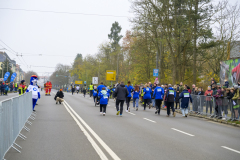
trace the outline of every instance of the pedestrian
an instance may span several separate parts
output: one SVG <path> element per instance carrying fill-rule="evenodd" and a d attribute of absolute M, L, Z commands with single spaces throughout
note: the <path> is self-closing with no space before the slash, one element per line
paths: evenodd
<path fill-rule="evenodd" d="M 133 108 L 134 110 L 136 105 L 136 111 L 138 111 L 138 107 L 139 101 L 140 90 L 138 85 L 135 85 L 135 87 L 132 93 L 133 93 Z"/>
<path fill-rule="evenodd" d="M 205 92 L 204 96 L 206 96 L 206 115 L 208 112 L 208 108 L 210 105 L 210 115 L 212 115 L 212 111 L 213 101 L 212 100 L 213 96 L 212 98 L 213 94 L 213 90 L 211 90 L 211 86 L 208 86 L 208 88 Z"/>
<path fill-rule="evenodd" d="M 167 106 L 167 101 L 166 96 L 168 88 L 168 84 L 165 84 L 164 87 L 164 103 L 163 108 L 166 108 Z"/>
<path fill-rule="evenodd" d="M 119 115 L 119 113 L 121 117 L 122 115 L 124 102 L 126 98 L 129 94 L 128 91 L 123 82 L 121 82 L 121 84 L 117 87 L 115 91 L 116 103 L 117 114 L 115 115 Z M 119 107 L 119 103 L 120 105 L 120 110 Z"/>
<path fill-rule="evenodd" d="M 61 104 L 64 100 L 63 99 L 64 95 L 61 88 L 56 94 L 54 99 L 56 100 L 56 104 L 59 104 L 57 103 Z"/>
<path fill-rule="evenodd" d="M 183 92 L 180 94 L 179 99 L 183 99 L 181 101 L 181 107 L 182 115 L 183 117 L 187 117 L 188 113 L 188 110 L 189 98 L 192 104 L 192 100 L 191 95 L 188 91 L 187 89 L 187 85 L 185 85 L 184 88 Z"/>
<path fill-rule="evenodd" d="M 92 98 L 93 93 L 93 89 L 94 87 L 92 83 L 89 85 L 90 98 L 91 96 Z"/>
<path fill-rule="evenodd" d="M 161 106 L 163 99 L 164 94 L 164 90 L 159 83 L 158 85 L 154 90 L 153 96 L 155 99 L 156 106 L 156 110 L 155 114 L 161 115 L 160 114 Z"/>
<path fill-rule="evenodd" d="M 152 102 L 152 107 L 155 108 L 155 99 L 153 95 L 154 91 L 157 86 L 157 84 L 155 82 L 152 88 L 151 98 Z"/>
<path fill-rule="evenodd" d="M 84 99 L 87 91 L 87 87 L 86 84 L 84 84 L 83 89 L 83 95 Z"/>
<path fill-rule="evenodd" d="M 170 113 L 170 108 L 172 109 L 173 115 L 175 118 L 176 114 L 174 107 L 174 102 L 176 95 L 176 93 L 174 89 L 173 90 L 171 83 L 170 85 L 169 83 L 168 88 L 166 95 L 167 112 L 167 117 L 169 117 Z"/>
<path fill-rule="evenodd" d="M 108 100 L 109 96 L 110 96 L 106 90 L 106 89 L 104 86 L 102 89 L 98 94 L 98 96 L 100 100 L 100 115 L 101 115 L 105 116 L 106 112 L 107 104 L 108 104 Z"/>
<path fill-rule="evenodd" d="M 216 99 L 215 112 L 215 117 L 219 119 L 222 119 L 222 114 L 221 116 L 222 112 L 221 114 L 222 108 L 222 98 L 220 97 L 223 97 L 223 94 L 220 87 L 217 91 L 217 93 L 218 94 L 214 95 L 215 101 Z"/>
<path fill-rule="evenodd" d="M 144 111 L 146 110 L 146 106 L 148 103 L 149 110 L 151 108 L 150 103 L 151 97 L 151 93 L 152 91 L 148 84 L 146 84 L 143 92 L 144 94 L 144 98 L 143 96 L 144 100 Z"/>
<path fill-rule="evenodd" d="M 80 89 L 79 84 L 77 87 L 76 85 L 76 91 L 78 95 Z"/>

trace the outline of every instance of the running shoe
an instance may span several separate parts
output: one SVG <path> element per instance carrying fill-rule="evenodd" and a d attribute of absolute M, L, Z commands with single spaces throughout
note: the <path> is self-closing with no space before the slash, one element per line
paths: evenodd
<path fill-rule="evenodd" d="M 173 115 L 174 118 L 176 116 L 176 112 L 174 112 Z"/>
<path fill-rule="evenodd" d="M 156 110 L 155 113 L 156 115 L 158 112 L 158 110 Z"/>
<path fill-rule="evenodd" d="M 103 116 L 105 116 L 105 113 L 103 113 Z"/>
<path fill-rule="evenodd" d="M 120 113 L 120 111 L 117 111 L 116 115 L 119 115 Z"/>
<path fill-rule="evenodd" d="M 186 118 L 188 114 L 185 114 L 185 116 Z"/>
<path fill-rule="evenodd" d="M 104 113 L 100 112 L 100 116 L 101 115 Z"/>
<path fill-rule="evenodd" d="M 136 111 L 138 111 L 138 108 L 136 108 Z"/>
<path fill-rule="evenodd" d="M 128 112 L 130 112 L 130 106 L 128 109 Z"/>
<path fill-rule="evenodd" d="M 128 112 L 128 110 L 125 111 Z"/>
<path fill-rule="evenodd" d="M 122 114 L 120 114 L 120 117 L 122 117 Z"/>

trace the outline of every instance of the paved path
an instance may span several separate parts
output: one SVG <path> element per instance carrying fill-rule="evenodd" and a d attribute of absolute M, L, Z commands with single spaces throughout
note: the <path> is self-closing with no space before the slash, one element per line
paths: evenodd
<path fill-rule="evenodd" d="M 141 106 L 138 112 L 132 110 L 131 114 L 124 111 L 123 117 L 116 116 L 116 111 L 114 101 L 110 100 L 105 118 L 99 114 L 99 107 L 95 107 L 92 99 L 87 96 L 85 98 L 80 94 L 71 95 L 70 93 L 65 93 L 66 104 L 56 105 L 52 96 L 45 96 L 38 102 L 37 111 L 37 116 L 32 126 L 28 126 L 31 130 L 29 133 L 21 132 L 28 137 L 26 141 L 18 139 L 17 143 L 23 147 L 21 154 L 11 149 L 5 157 L 8 160 L 22 160 L 31 159 L 38 160 L 49 159 L 63 160 L 68 159 L 72 160 L 79 159 L 83 160 L 111 159 L 134 160 L 176 159 L 181 160 L 191 159 L 198 160 L 206 159 L 231 160 L 240 160 L 240 129 L 235 127 L 209 122 L 205 120 L 192 117 L 184 118 L 179 114 L 175 117 L 166 117 L 166 111 L 162 111 L 160 116 L 154 114 L 154 109 L 144 111 Z"/>

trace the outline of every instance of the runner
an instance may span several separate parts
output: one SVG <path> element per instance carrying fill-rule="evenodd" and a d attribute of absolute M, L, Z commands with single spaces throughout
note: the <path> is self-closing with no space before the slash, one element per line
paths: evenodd
<path fill-rule="evenodd" d="M 87 91 L 87 87 L 86 84 L 84 84 L 83 89 L 83 93 L 84 99 Z"/>
<path fill-rule="evenodd" d="M 92 82 L 90 86 L 89 84 L 89 88 L 90 96 L 91 98 L 93 94 L 93 87 Z"/>
<path fill-rule="evenodd" d="M 181 101 L 181 107 L 182 115 L 183 117 L 187 117 L 188 113 L 188 110 L 189 98 L 192 104 L 192 99 L 191 95 L 188 91 L 187 89 L 187 85 L 184 85 L 184 89 L 181 94 L 180 93 L 179 99 L 183 99 Z"/>
<path fill-rule="evenodd" d="M 151 91 L 152 93 L 151 89 L 150 89 L 148 84 L 146 82 L 145 87 L 143 93 L 144 94 L 143 99 L 144 97 L 144 111 L 146 110 L 146 106 L 148 103 L 149 110 L 151 108 L 150 104 L 151 96 Z"/>
<path fill-rule="evenodd" d="M 135 85 L 134 91 L 132 92 L 133 94 L 133 109 L 135 109 L 135 102 L 136 104 L 136 111 L 138 111 L 139 98 L 140 92 L 139 86 Z"/>
<path fill-rule="evenodd" d="M 126 99 L 126 101 L 127 107 L 126 112 L 130 112 L 130 105 L 129 107 L 131 98 L 132 97 L 131 94 L 133 90 L 133 86 L 132 88 L 131 83 L 132 82 L 128 81 L 128 85 L 124 86 L 127 88 L 129 94 L 128 95 Z"/>
<path fill-rule="evenodd" d="M 115 91 L 116 103 L 117 114 L 115 115 L 119 115 L 119 112 L 121 117 L 122 115 L 122 114 L 124 102 L 129 93 L 128 92 L 128 91 L 123 82 L 121 82 L 121 84 L 117 87 Z M 119 108 L 119 103 L 120 105 L 120 111 Z"/>
<path fill-rule="evenodd" d="M 172 110 L 174 118 L 176 115 L 174 107 L 174 100 L 176 96 L 176 93 L 174 89 L 173 89 L 171 84 L 169 84 L 168 87 L 169 87 L 166 94 L 166 98 L 167 110 L 167 117 L 169 117 L 170 113 L 170 107 Z"/>
<path fill-rule="evenodd" d="M 104 86 L 101 91 L 102 92 L 99 92 L 98 96 L 100 99 L 100 115 L 101 115 L 105 116 L 106 112 L 107 105 L 108 103 L 108 99 L 109 95 Z"/>
<path fill-rule="evenodd" d="M 164 90 L 159 83 L 158 85 L 154 90 L 153 97 L 155 98 L 156 106 L 156 110 L 155 114 L 159 113 L 157 114 L 160 115 L 160 111 L 163 98 L 164 94 Z"/>
<path fill-rule="evenodd" d="M 80 89 L 79 85 L 77 86 L 76 87 L 77 95 L 79 93 L 79 89 Z"/>

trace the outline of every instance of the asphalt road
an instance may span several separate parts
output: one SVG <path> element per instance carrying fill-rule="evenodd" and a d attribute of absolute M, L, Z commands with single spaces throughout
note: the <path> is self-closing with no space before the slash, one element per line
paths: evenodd
<path fill-rule="evenodd" d="M 22 133 L 29 138 L 25 141 L 17 139 L 16 143 L 23 147 L 22 153 L 18 153 L 11 148 L 5 157 L 8 160 L 38 160 L 49 159 L 63 160 L 67 159 L 72 160 L 82 159 L 86 160 L 109 159 L 136 160 L 174 159 L 183 160 L 189 159 L 200 160 L 204 159 L 233 160 L 240 160 L 240 129 L 235 127 L 225 125 L 211 122 L 202 119 L 191 117 L 184 118 L 179 114 L 175 117 L 166 117 L 166 111 L 162 110 L 160 116 L 154 114 L 155 109 L 148 109 L 144 112 L 142 107 L 137 111 L 131 111 L 131 114 L 124 111 L 123 117 L 117 116 L 114 101 L 110 100 L 105 118 L 99 114 L 99 107 L 95 107 L 92 99 L 88 95 L 85 99 L 82 94 L 75 94 L 65 93 L 65 103 L 57 106 L 53 100 L 54 96 L 44 96 L 38 101 L 37 112 L 37 116 L 31 127 L 28 125 L 31 130 L 30 132 L 23 130 Z"/>

